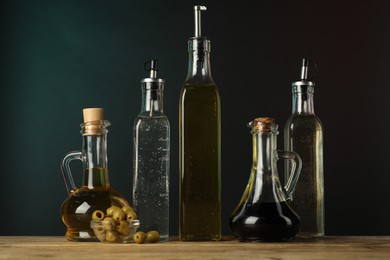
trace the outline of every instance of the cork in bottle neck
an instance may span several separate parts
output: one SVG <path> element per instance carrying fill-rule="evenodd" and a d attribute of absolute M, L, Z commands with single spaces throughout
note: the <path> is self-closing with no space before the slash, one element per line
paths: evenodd
<path fill-rule="evenodd" d="M 102 118 L 104 118 L 103 116 L 104 112 L 103 108 L 87 108 L 83 109 L 83 115 L 84 123 L 80 125 L 82 129 L 81 132 L 83 136 L 92 136 L 103 135 L 107 133 L 107 129 L 106 129 L 110 124 L 110 123 Z"/>
<path fill-rule="evenodd" d="M 278 126 L 275 122 L 275 119 L 270 117 L 258 117 L 260 118 L 255 118 L 254 120 L 249 123 L 248 122 L 248 127 L 252 129 L 251 133 L 254 134 L 262 133 L 267 134 L 277 134 L 278 132 Z"/>

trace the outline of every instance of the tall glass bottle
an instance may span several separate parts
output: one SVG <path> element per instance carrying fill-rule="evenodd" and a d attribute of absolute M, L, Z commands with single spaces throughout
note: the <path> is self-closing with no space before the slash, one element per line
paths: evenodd
<path fill-rule="evenodd" d="M 157 78 L 157 60 L 152 60 L 144 65 L 149 65 L 150 77 L 145 78 L 141 81 L 142 95 L 142 101 L 141 112 L 134 121 L 133 136 L 133 195 L 133 206 L 141 222 L 140 229 L 146 232 L 154 229 L 160 233 L 160 240 L 166 240 L 169 236 L 169 175 L 170 153 L 170 125 L 166 116 L 163 111 L 163 98 L 164 80 Z"/>
<path fill-rule="evenodd" d="M 301 229 L 297 236 L 303 238 L 315 238 L 324 236 L 324 190 L 323 167 L 323 129 L 321 121 L 314 113 L 314 105 L 313 96 L 315 83 L 307 79 L 309 60 L 304 58 L 302 63 L 300 80 L 292 83 L 293 102 L 292 105 L 292 114 L 286 123 L 284 132 L 285 136 L 285 149 L 299 154 L 302 160 L 302 167 L 300 179 L 297 185 L 295 194 L 291 204 L 294 209 L 301 218 Z M 288 178 L 291 165 L 287 164 L 284 175 Z"/>
<path fill-rule="evenodd" d="M 64 157 L 61 165 L 61 169 L 69 196 L 63 203 L 61 209 L 61 214 L 62 220 L 67 227 L 66 238 L 71 241 L 99 241 L 90 226 L 90 222 L 92 218 L 92 213 L 96 210 L 106 211 L 106 209 L 112 206 L 116 206 L 121 208 L 126 205 L 129 205 L 125 198 L 111 187 L 108 176 L 107 149 L 107 127 L 111 124 L 103 118 L 103 108 L 88 108 L 83 110 L 84 120 L 84 124 L 81 124 L 81 133 L 83 137 L 82 150 L 70 152 Z M 72 160 L 81 160 L 83 163 L 83 180 L 81 188 L 77 188 L 73 180 L 69 165 Z"/>
<path fill-rule="evenodd" d="M 184 241 L 221 240 L 221 135 L 220 99 L 218 89 L 211 76 L 210 63 L 210 41 L 205 37 L 201 37 L 201 11 L 206 10 L 205 6 L 195 6 L 195 37 L 190 38 L 188 42 L 189 60 L 188 74 L 181 91 L 179 107 L 179 141 L 180 193 L 179 239 Z"/>

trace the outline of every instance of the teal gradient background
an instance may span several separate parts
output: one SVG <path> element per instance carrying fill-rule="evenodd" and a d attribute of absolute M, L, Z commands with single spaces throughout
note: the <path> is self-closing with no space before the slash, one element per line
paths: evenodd
<path fill-rule="evenodd" d="M 251 135 L 245 125 L 255 117 L 271 116 L 276 118 L 281 133 L 291 110 L 291 82 L 298 79 L 301 59 L 306 56 L 318 63 L 318 73 L 316 78 L 315 109 L 324 124 L 324 137 L 326 233 L 330 235 L 390 235 L 390 217 L 388 184 L 390 180 L 388 165 L 389 100 L 390 94 L 388 82 L 390 54 L 389 5 L 381 1 L 348 4 L 340 1 L 244 1 L 229 4 L 223 1 L 174 1 L 35 0 L 7 0 L 1 2 L 1 50 L 0 93 L 1 130 L 0 235 L 63 235 L 66 229 L 60 218 L 60 206 L 67 196 L 59 165 L 63 155 L 69 151 L 81 149 L 80 124 L 82 120 L 82 109 L 86 107 L 104 107 L 105 118 L 111 122 L 108 137 L 109 176 L 112 186 L 130 200 L 132 175 L 132 127 L 141 105 L 140 80 L 146 76 L 143 67 L 145 60 L 156 59 L 160 61 L 159 77 L 165 78 L 164 107 L 171 124 L 171 234 L 178 234 L 178 105 L 180 90 L 187 73 L 187 39 L 193 35 L 193 4 L 204 4 L 209 8 L 203 15 L 203 34 L 211 39 L 212 73 L 221 93 L 222 115 L 222 211 L 223 234 L 230 234 L 227 223 L 231 212 L 240 199 L 248 180 L 251 163 Z M 81 183 L 81 163 L 74 162 L 72 167 L 77 184 Z M 283 148 L 283 139 L 280 133 L 278 147 Z"/>

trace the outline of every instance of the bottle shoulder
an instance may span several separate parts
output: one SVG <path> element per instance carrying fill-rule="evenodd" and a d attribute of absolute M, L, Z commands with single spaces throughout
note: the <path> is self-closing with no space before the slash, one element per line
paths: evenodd
<path fill-rule="evenodd" d="M 192 96 L 217 96 L 219 100 L 220 97 L 219 90 L 216 84 L 193 84 L 185 83 L 182 88 L 181 93 L 181 97 L 189 95 Z"/>
<path fill-rule="evenodd" d="M 134 129 L 140 129 L 153 127 L 158 128 L 170 128 L 170 123 L 168 119 L 165 115 L 158 116 L 154 116 L 144 115 L 141 114 L 137 116 L 134 121 Z"/>
<path fill-rule="evenodd" d="M 317 130 L 318 131 L 322 131 L 323 127 L 321 120 L 314 114 L 301 114 L 295 113 L 297 114 L 292 114 L 287 121 L 285 126 L 285 130 L 295 128 L 304 128 L 302 127 L 309 128 L 313 128 Z"/>
<path fill-rule="evenodd" d="M 215 83 L 211 76 L 209 75 L 190 75 L 192 76 L 188 76 L 185 81 L 184 84 L 185 85 L 189 84 L 190 85 L 215 85 Z"/>
<path fill-rule="evenodd" d="M 162 112 L 153 112 L 152 116 L 150 113 L 150 111 L 144 111 L 146 112 L 142 112 L 135 118 L 135 122 L 140 121 L 151 121 L 149 120 L 156 121 L 169 121 L 167 116 Z"/>

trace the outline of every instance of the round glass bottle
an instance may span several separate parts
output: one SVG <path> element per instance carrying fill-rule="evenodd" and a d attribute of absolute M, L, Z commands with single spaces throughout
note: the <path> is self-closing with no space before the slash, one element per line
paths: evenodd
<path fill-rule="evenodd" d="M 278 126 L 272 118 L 264 117 L 266 118 L 258 118 L 247 125 L 252 129 L 253 141 L 253 163 L 249 181 L 241 200 L 231 216 L 229 224 L 232 231 L 239 241 L 289 241 L 293 240 L 300 227 L 300 221 L 298 216 L 290 207 L 286 201 L 291 198 L 298 180 L 301 166 L 301 161 L 297 153 L 286 151 L 277 151 L 277 142 Z M 292 172 L 284 187 L 280 184 L 277 168 L 277 160 L 281 158 L 291 160 L 292 168 Z"/>
<path fill-rule="evenodd" d="M 103 118 L 103 109 L 99 108 L 89 108 L 83 110 L 84 118 L 84 124 L 81 124 L 81 133 L 83 137 L 82 151 L 74 151 L 66 154 L 61 163 L 61 169 L 69 196 L 63 203 L 61 207 L 61 215 L 63 223 L 66 225 L 67 229 L 65 236 L 69 241 L 99 241 L 90 226 L 90 222 L 92 218 L 92 213 L 96 210 L 101 210 L 106 213 L 106 209 L 112 206 L 122 207 L 129 204 L 125 198 L 111 187 L 108 176 L 107 151 L 107 127 L 111 124 Z M 83 163 L 83 173 L 82 186 L 78 189 L 73 180 L 69 165 L 72 160 L 81 160 Z"/>

